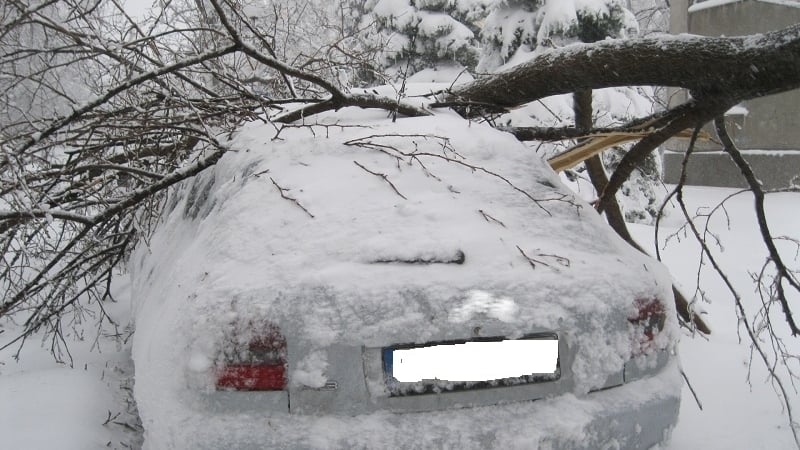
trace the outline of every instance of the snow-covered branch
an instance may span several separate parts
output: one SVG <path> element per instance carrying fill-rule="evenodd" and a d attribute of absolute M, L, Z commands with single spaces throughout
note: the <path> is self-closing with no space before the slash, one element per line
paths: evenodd
<path fill-rule="evenodd" d="M 794 25 L 784 29 L 760 35 L 739 37 L 664 36 L 633 39 L 610 40 L 588 44 L 575 44 L 546 52 L 524 63 L 507 70 L 452 89 L 444 98 L 445 102 L 468 101 L 512 108 L 549 96 L 569 93 L 584 89 L 648 85 L 682 87 L 692 91 L 695 98 L 723 96 L 735 103 L 742 100 L 800 88 L 800 25 Z"/>

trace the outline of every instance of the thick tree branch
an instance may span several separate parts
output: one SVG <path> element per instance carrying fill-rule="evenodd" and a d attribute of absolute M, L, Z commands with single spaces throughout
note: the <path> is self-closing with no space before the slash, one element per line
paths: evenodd
<path fill-rule="evenodd" d="M 617 234 L 631 246 L 644 254 L 649 255 L 634 239 L 629 231 L 621 208 L 615 196 L 611 196 L 605 204 L 604 212 L 608 223 Z M 586 133 L 592 125 L 592 100 L 591 91 L 584 90 L 573 93 L 576 129 L 574 130 Z M 681 319 L 690 324 L 703 333 L 710 334 L 711 330 L 701 318 L 691 313 L 689 301 L 673 283 L 673 294 L 677 312 Z M 609 184 L 608 178 L 599 155 L 595 154 L 584 161 L 591 182 L 596 192 L 601 193 L 606 192 Z M 661 126 L 668 121 L 670 114 L 666 113 L 660 113 L 653 117 L 635 121 L 631 124 L 625 125 L 630 129 L 642 130 L 646 128 Z M 693 137 L 693 142 L 697 137 L 696 133 Z"/>
<path fill-rule="evenodd" d="M 499 130 L 507 132 L 513 135 L 520 141 L 558 141 L 572 139 L 586 138 L 598 135 L 630 131 L 629 125 L 626 125 L 618 127 L 598 128 L 593 128 L 589 131 L 581 130 L 573 126 L 559 127 L 519 127 L 505 126 L 495 127 Z"/>
<path fill-rule="evenodd" d="M 442 102 L 468 101 L 512 108 L 549 96 L 569 93 L 582 89 L 596 89 L 621 86 L 652 85 L 682 87 L 699 94 L 724 95 L 731 98 L 734 104 L 741 100 L 786 91 L 800 87 L 800 24 L 761 35 L 725 38 L 673 36 L 605 41 L 589 44 L 576 44 L 551 51 L 513 68 L 460 86 L 445 94 Z"/>
<path fill-rule="evenodd" d="M 627 152 L 612 175 L 607 185 L 601 194 L 597 205 L 598 211 L 605 211 L 617 192 L 635 169 L 640 165 L 647 155 L 656 149 L 670 138 L 687 128 L 701 126 L 734 105 L 728 97 L 720 97 L 703 100 L 693 100 L 670 111 L 670 113 L 659 120 L 660 128 L 637 143 Z"/>
<path fill-rule="evenodd" d="M 273 120 L 280 123 L 290 123 L 327 111 L 338 110 L 345 107 L 374 108 L 381 109 L 408 117 L 415 117 L 431 115 L 430 111 L 407 104 L 387 97 L 377 96 L 369 94 L 351 94 L 336 98 L 332 98 L 318 102 L 280 116 Z"/>
<path fill-rule="evenodd" d="M 318 113 L 350 106 L 365 108 L 376 108 L 395 112 L 405 116 L 415 116 L 430 115 L 430 113 L 422 109 L 387 98 L 370 95 L 348 95 L 331 82 L 315 74 L 295 68 L 261 52 L 241 38 L 227 17 L 218 0 L 210 0 L 212 5 L 226 30 L 241 52 L 266 66 L 276 70 L 284 77 L 288 76 L 300 79 L 318 86 L 330 93 L 330 98 L 289 113 L 276 120 L 282 123 L 289 123 Z"/>

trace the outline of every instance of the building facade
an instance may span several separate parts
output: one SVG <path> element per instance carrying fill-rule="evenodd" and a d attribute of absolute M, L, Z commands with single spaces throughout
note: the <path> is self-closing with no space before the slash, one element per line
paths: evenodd
<path fill-rule="evenodd" d="M 726 113 L 729 132 L 766 189 L 777 189 L 800 184 L 800 89 L 744 102 Z M 710 36 L 726 36 L 747 35 L 780 29 L 800 22 L 800 1 L 784 0 L 710 0 L 689 5 L 689 0 L 671 0 L 671 33 L 686 33 Z M 732 187 L 745 187 L 746 183 L 739 170 L 716 142 L 699 142 L 687 168 L 687 184 Z M 664 153 L 665 182 L 676 183 L 680 177 L 687 141 L 672 140 L 667 144 Z M 676 104 L 686 100 L 685 91 L 672 92 L 671 103 Z M 707 129 L 715 137 L 712 127 Z"/>

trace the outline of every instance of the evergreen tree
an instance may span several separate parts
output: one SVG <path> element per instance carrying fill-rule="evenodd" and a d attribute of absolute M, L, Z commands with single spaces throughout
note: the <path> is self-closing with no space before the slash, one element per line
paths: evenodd
<path fill-rule="evenodd" d="M 478 39 L 481 21 L 486 16 L 489 0 L 367 0 L 365 7 L 371 14 L 370 19 L 374 21 L 380 34 L 387 42 L 385 54 L 385 66 L 398 73 L 409 75 L 427 68 L 440 68 L 448 66 L 455 66 L 471 70 L 475 68 L 479 55 L 479 43 Z"/>
<path fill-rule="evenodd" d="M 570 1 L 558 0 L 548 0 L 542 11 L 542 20 L 538 35 L 540 46 L 558 47 L 575 42 L 591 43 L 608 38 L 623 38 L 638 32 L 638 25 L 634 14 L 625 8 L 622 0 L 574 0 Z M 657 154 L 651 153 L 645 161 L 631 177 L 621 191 L 620 205 L 626 221 L 650 223 L 657 216 L 660 196 L 657 191 L 661 176 L 661 169 Z M 604 153 L 602 157 L 586 161 L 585 166 L 595 186 L 607 184 L 604 167 L 612 170 L 616 167 L 627 149 L 618 147 Z M 592 91 L 575 92 L 574 98 L 576 121 L 576 126 L 589 129 L 593 123 L 592 112 Z"/>
<path fill-rule="evenodd" d="M 539 39 L 546 44 L 557 46 L 577 41 L 589 43 L 609 38 L 624 38 L 638 32 L 638 25 L 634 14 L 625 7 L 624 0 L 548 0 L 543 11 L 543 20 L 539 32 Z"/>
<path fill-rule="evenodd" d="M 661 190 L 663 169 L 660 156 L 657 152 L 651 152 L 620 189 L 622 196 L 621 201 L 626 222 L 652 224 L 658 215 L 663 199 L 663 195 L 659 193 Z M 609 172 L 614 172 L 627 151 L 627 147 L 615 147 L 603 153 L 602 161 Z"/>
<path fill-rule="evenodd" d="M 483 50 L 477 69 L 482 72 L 490 72 L 520 56 L 520 60 L 526 59 L 525 55 L 532 54 L 538 45 L 537 35 L 541 24 L 544 0 L 498 0 L 492 5 L 481 34 Z"/>
<path fill-rule="evenodd" d="M 625 37 L 637 31 L 636 17 L 624 7 L 624 0 L 497 0 L 492 6 L 484 27 L 481 38 L 484 49 L 478 70 L 491 71 L 510 62 L 521 62 L 536 53 L 548 48 L 565 45 L 571 42 L 592 42 L 610 37 L 615 38 Z"/>
<path fill-rule="evenodd" d="M 638 28 L 635 15 L 626 8 L 624 0 L 499 0 L 492 7 L 481 36 L 484 52 L 478 67 L 478 71 L 493 71 L 504 66 L 511 66 L 522 62 L 541 52 L 578 42 L 593 42 L 609 38 L 624 38 L 636 33 Z M 626 220 L 637 222 L 651 222 L 658 213 L 659 200 L 658 187 L 661 175 L 661 167 L 657 154 L 650 154 L 647 160 L 631 178 L 622 193 L 621 201 Z M 575 126 L 589 130 L 594 123 L 591 90 L 574 94 Z M 605 152 L 602 163 L 598 158 L 585 164 L 593 183 L 605 177 L 603 165 L 611 169 L 615 168 L 625 151 L 622 147 Z M 620 98 L 640 95 L 630 88 L 619 88 L 625 93 Z M 630 117 L 608 117 L 623 121 Z"/>

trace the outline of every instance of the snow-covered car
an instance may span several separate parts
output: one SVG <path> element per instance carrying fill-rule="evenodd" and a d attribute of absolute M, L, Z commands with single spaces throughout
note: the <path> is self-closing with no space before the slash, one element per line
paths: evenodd
<path fill-rule="evenodd" d="M 135 394 L 145 429 L 145 449 L 413 448 L 502 449 L 559 448 L 649 448 L 667 439 L 677 420 L 681 387 L 674 350 L 678 335 L 669 276 L 659 263 L 636 252 L 615 236 L 591 207 L 575 197 L 536 154 L 509 135 L 450 113 L 392 120 L 379 111 L 353 111 L 320 116 L 314 125 L 247 124 L 227 141 L 230 151 L 213 167 L 177 187 L 152 238 L 140 244 L 131 260 L 136 323 L 134 340 Z M 412 366 L 411 354 L 423 355 L 433 349 L 450 353 Z M 478 376 L 447 375 L 446 369 L 461 363 Z"/>

